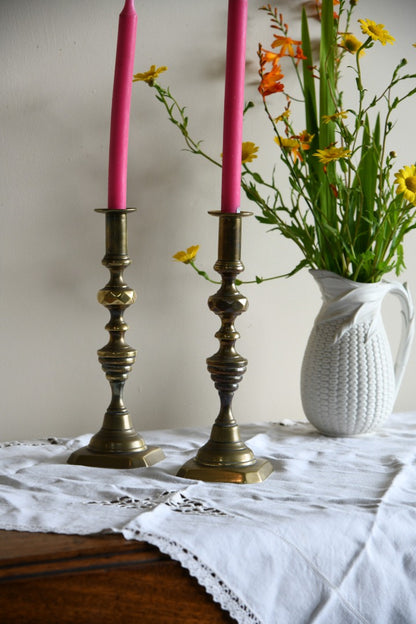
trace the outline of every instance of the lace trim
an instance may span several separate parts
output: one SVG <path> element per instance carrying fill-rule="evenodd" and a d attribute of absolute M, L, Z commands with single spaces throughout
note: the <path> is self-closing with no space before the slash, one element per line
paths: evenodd
<path fill-rule="evenodd" d="M 174 492 L 165 491 L 155 497 L 149 497 L 142 499 L 140 499 L 128 496 L 123 496 L 110 500 L 89 501 L 84 504 L 105 506 L 112 505 L 122 508 L 129 509 L 141 509 L 150 510 L 165 502 L 165 499 Z"/>
<path fill-rule="evenodd" d="M 30 446 L 35 447 L 53 445 L 60 445 L 65 443 L 65 440 L 54 437 L 48 437 L 50 438 L 31 441 L 12 441 L 4 442 L 0 443 L 0 448 L 5 448 L 17 446 Z"/>
<path fill-rule="evenodd" d="M 126 509 L 136 509 L 151 510 L 163 504 L 169 507 L 172 511 L 176 512 L 196 515 L 223 516 L 233 517 L 232 515 L 218 509 L 210 506 L 199 500 L 186 497 L 182 492 L 172 491 L 164 491 L 154 497 L 149 497 L 142 499 L 126 496 L 118 497 L 112 500 L 89 501 L 84 504 L 90 504 L 106 506 L 111 505 Z"/>
<path fill-rule="evenodd" d="M 223 610 L 228 611 L 231 616 L 240 624 L 262 624 L 262 622 L 253 612 L 222 580 L 210 567 L 205 564 L 193 553 L 176 542 L 167 539 L 161 536 L 143 532 L 137 529 L 124 529 L 123 534 L 126 539 L 144 540 L 159 548 L 159 550 L 180 563 L 206 590 L 221 607 Z"/>
<path fill-rule="evenodd" d="M 232 514 L 227 513 L 216 508 L 212 507 L 197 499 L 191 499 L 187 497 L 181 492 L 175 492 L 175 496 L 165 501 L 165 504 L 170 507 L 173 511 L 183 513 L 197 515 L 208 515 L 216 517 L 221 516 L 225 517 L 226 516 L 233 517 Z"/>

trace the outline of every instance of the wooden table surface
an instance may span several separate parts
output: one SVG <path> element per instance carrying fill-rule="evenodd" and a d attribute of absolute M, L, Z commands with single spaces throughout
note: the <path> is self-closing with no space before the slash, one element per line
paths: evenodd
<path fill-rule="evenodd" d="M 84 536 L 35 533 L 0 530 L 0 621 L 5 624 L 122 624 L 126 623 L 151 624 L 236 624 L 234 620 L 220 608 L 190 574 L 177 563 L 146 542 L 127 541 L 120 535 L 94 535 Z"/>

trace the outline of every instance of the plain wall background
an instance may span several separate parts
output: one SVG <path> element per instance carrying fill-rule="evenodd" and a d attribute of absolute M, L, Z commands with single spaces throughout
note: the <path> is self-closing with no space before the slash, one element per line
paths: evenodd
<path fill-rule="evenodd" d="M 96 302 L 96 292 L 108 281 L 108 271 L 100 264 L 104 251 L 104 218 L 93 209 L 106 206 L 109 126 L 118 17 L 123 0 L 0 0 L 0 53 L 1 75 L 0 134 L 1 372 L 0 439 L 76 435 L 99 430 L 111 394 L 95 352 L 107 342 L 108 312 Z M 217 220 L 206 213 L 220 208 L 221 171 L 204 160 L 183 151 L 184 143 L 147 85 L 139 82 L 133 86 L 130 132 L 128 205 L 139 208 L 129 219 L 129 252 L 133 262 L 125 274 L 126 282 L 138 292 L 138 302 L 126 312 L 128 342 L 139 350 L 137 360 L 126 386 L 125 398 L 137 430 L 212 424 L 218 412 L 218 397 L 205 366 L 205 358 L 216 351 L 219 319 L 208 310 L 207 299 L 217 288 L 171 258 L 176 251 L 200 243 L 199 265 L 210 272 L 217 255 Z M 215 157 L 221 152 L 227 0 L 136 0 L 138 23 L 135 72 L 147 70 L 152 63 L 170 67 L 160 79 L 188 109 L 191 132 Z M 250 363 L 233 403 L 237 422 L 303 418 L 299 394 L 300 365 L 307 339 L 320 305 L 319 291 L 306 270 L 289 280 L 240 287 L 251 303 L 248 311 L 236 321 L 241 336 L 236 348 Z M 360 0 L 355 16 L 383 23 L 397 40 L 395 46 L 377 44 L 362 63 L 371 88 L 385 84 L 395 64 L 405 56 L 413 73 L 416 65 L 414 0 L 381 3 L 377 0 Z M 279 158 L 257 91 L 257 47 L 260 40 L 268 47 L 272 38 L 266 15 L 258 10 L 264 0 L 249 0 L 246 84 L 246 99 L 257 103 L 245 121 L 244 138 L 261 146 L 256 168 L 266 176 Z M 300 258 L 295 247 L 274 233 L 268 233 L 253 217 L 244 221 L 242 258 L 246 268 L 242 279 L 288 272 Z M 400 108 L 393 136 L 398 168 L 414 161 L 414 99 Z M 414 347 L 395 410 L 415 410 L 416 351 Z M 416 294 L 416 236 L 412 233 L 406 240 L 407 271 L 401 277 Z M 294 20 L 303 3 L 284 0 L 280 5 L 295 39 L 299 36 L 299 22 Z M 385 306 L 386 323 L 395 345 L 400 323 L 397 303 L 388 301 Z M 254 208 L 242 195 L 242 210 Z"/>

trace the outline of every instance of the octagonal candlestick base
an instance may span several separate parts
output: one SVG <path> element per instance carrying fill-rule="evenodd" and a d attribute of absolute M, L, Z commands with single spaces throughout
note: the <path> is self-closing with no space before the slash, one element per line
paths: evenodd
<path fill-rule="evenodd" d="M 98 357 L 110 385 L 112 397 L 100 431 L 92 437 L 88 445 L 73 452 L 69 458 L 67 463 L 106 468 L 133 468 L 153 465 L 165 457 L 163 451 L 158 447 L 148 447 L 141 436 L 134 429 L 129 412 L 124 404 L 123 397 L 124 386 L 136 358 L 136 350 L 125 342 L 125 336 L 128 326 L 123 318 L 124 310 L 136 301 L 136 292 L 124 283 L 123 272 L 131 262 L 127 250 L 127 213 L 136 210 L 130 207 L 125 210 L 100 209 L 96 211 L 106 214 L 106 254 L 101 262 L 110 270 L 110 279 L 106 286 L 98 292 L 98 301 L 109 310 L 111 318 L 106 327 L 110 336 L 108 344 L 98 351 Z"/>
<path fill-rule="evenodd" d="M 239 428 L 232 414 L 232 399 L 247 368 L 247 360 L 237 353 L 235 345 L 239 335 L 234 326 L 235 318 L 247 309 L 248 301 L 236 288 L 236 276 L 245 269 L 240 259 L 241 251 L 241 230 L 242 218 L 252 213 L 223 213 L 218 211 L 209 213 L 219 217 L 219 232 L 218 259 L 213 268 L 222 276 L 222 283 L 218 292 L 210 297 L 208 301 L 209 308 L 221 318 L 221 326 L 216 335 L 220 343 L 218 352 L 207 359 L 207 367 L 220 397 L 220 412 L 212 428 L 210 438 L 206 444 L 200 448 L 196 456 L 184 464 L 177 473 L 179 477 L 215 482 L 254 483 L 263 481 L 272 473 L 272 465 L 267 459 L 256 459 L 253 453 L 240 438 Z"/>

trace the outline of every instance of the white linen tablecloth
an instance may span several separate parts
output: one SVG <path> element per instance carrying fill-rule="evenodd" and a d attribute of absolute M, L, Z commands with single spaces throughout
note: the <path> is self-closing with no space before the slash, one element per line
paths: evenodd
<path fill-rule="evenodd" d="M 0 443 L 0 529 L 77 534 L 104 532 L 122 533 L 126 539 L 147 540 L 181 563 L 240 624 L 357 624 L 398 624 L 416 622 L 416 413 L 394 414 L 380 432 L 358 438 L 330 438 L 320 435 L 309 423 L 288 421 L 240 426 L 241 435 L 258 457 L 268 457 L 275 471 L 264 483 L 251 485 L 206 483 L 178 478 L 175 471 L 207 440 L 209 429 L 188 429 L 146 432 L 144 436 L 148 445 L 159 444 L 164 450 L 167 458 L 153 467 L 127 470 L 99 469 L 66 464 L 71 451 L 90 442 L 90 434 L 72 440 L 56 439 Z"/>

